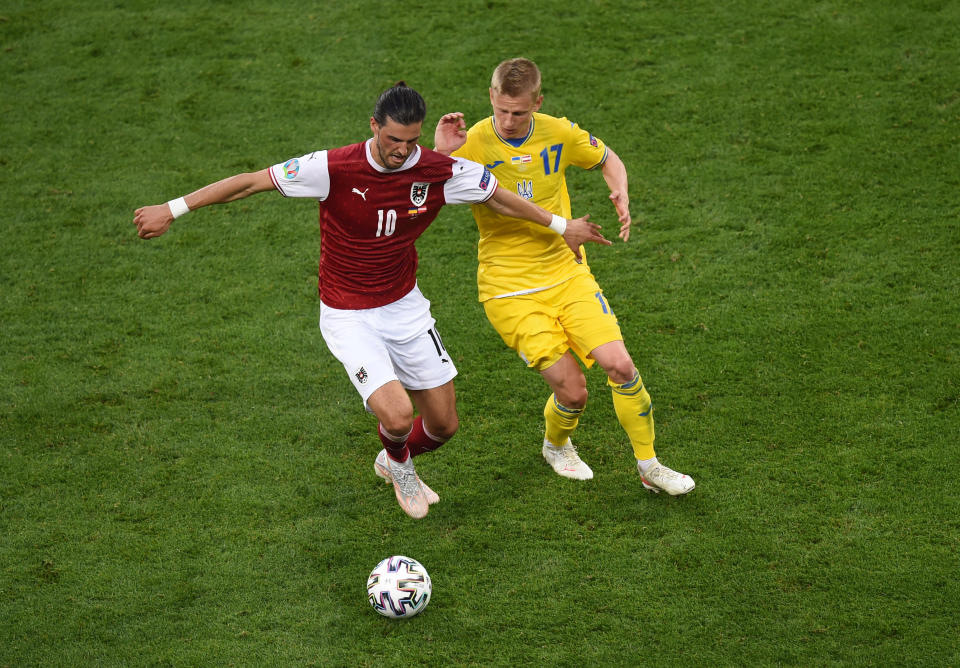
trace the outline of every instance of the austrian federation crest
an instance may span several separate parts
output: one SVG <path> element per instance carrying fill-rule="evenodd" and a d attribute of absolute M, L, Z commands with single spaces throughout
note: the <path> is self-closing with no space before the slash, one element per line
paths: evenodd
<path fill-rule="evenodd" d="M 418 207 L 424 204 L 427 198 L 430 183 L 420 182 L 414 182 L 411 187 L 410 198 L 413 205 Z"/>

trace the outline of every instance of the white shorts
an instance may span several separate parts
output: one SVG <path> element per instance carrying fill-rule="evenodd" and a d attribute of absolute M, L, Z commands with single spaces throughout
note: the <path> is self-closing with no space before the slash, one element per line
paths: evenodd
<path fill-rule="evenodd" d="M 432 389 L 443 385 L 454 378 L 457 372 L 451 357 L 445 349 L 430 311 L 430 304 L 416 285 L 408 294 L 396 301 L 381 307 L 357 310 L 336 309 L 321 303 L 319 327 L 329 350 L 343 365 L 365 405 L 373 392 L 392 380 L 399 380 L 402 386 L 409 390 Z"/>

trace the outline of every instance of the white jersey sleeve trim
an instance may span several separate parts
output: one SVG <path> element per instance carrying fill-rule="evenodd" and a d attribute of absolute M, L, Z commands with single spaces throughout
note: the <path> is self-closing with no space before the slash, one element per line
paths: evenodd
<path fill-rule="evenodd" d="M 308 198 L 324 201 L 328 196 L 330 191 L 330 181 L 327 150 L 314 152 L 273 165 L 268 172 L 275 186 L 285 197 Z"/>
<path fill-rule="evenodd" d="M 444 183 L 444 196 L 447 204 L 483 203 L 492 197 L 497 187 L 497 180 L 490 171 L 480 164 L 461 158 L 454 157 L 451 178 Z"/>

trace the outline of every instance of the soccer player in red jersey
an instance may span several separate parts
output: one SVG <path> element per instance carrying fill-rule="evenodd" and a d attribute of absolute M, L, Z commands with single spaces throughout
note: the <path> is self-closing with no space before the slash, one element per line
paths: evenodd
<path fill-rule="evenodd" d="M 349 146 L 311 152 L 256 172 L 236 174 L 169 202 L 137 208 L 133 221 L 141 238 L 150 239 L 163 235 L 178 216 L 205 206 L 229 202 L 272 189 L 286 196 L 318 200 L 322 246 L 319 264 L 320 330 L 331 352 L 341 362 L 368 409 L 378 418 L 378 434 L 383 447 L 375 461 L 375 473 L 393 484 L 399 505 L 410 517 L 423 518 L 439 497 L 418 478 L 412 457 L 436 449 L 453 436 L 459 426 L 453 383 L 457 371 L 436 329 L 428 302 L 416 284 L 417 255 L 414 243 L 446 204 L 483 204 L 500 213 L 544 226 L 561 235 L 576 256 L 582 242 L 610 243 L 586 217 L 568 220 L 552 214 L 502 187 L 484 166 L 458 158 L 451 158 L 418 145 L 427 107 L 418 93 L 401 82 L 379 95 L 370 124 L 373 138 Z"/>

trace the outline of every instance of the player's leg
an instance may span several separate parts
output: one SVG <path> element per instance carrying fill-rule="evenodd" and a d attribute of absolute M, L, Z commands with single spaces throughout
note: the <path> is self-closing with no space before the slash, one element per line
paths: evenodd
<path fill-rule="evenodd" d="M 693 479 L 662 465 L 657 459 L 654 447 L 655 432 L 652 400 L 621 339 L 598 345 L 590 354 L 607 373 L 615 410 L 619 421 L 630 439 L 644 487 L 655 492 L 665 491 L 672 495 L 685 494 L 695 487 Z"/>
<path fill-rule="evenodd" d="M 454 385 L 452 379 L 439 387 L 422 390 L 410 390 L 410 395 L 419 414 L 414 420 L 412 432 L 408 439 L 408 446 L 413 456 L 438 449 L 455 434 L 459 426 L 459 420 L 456 408 Z"/>
<path fill-rule="evenodd" d="M 693 488 L 693 480 L 660 465 L 656 458 L 654 447 L 654 422 L 651 398 L 625 346 L 616 316 L 599 286 L 591 275 L 583 275 L 570 280 L 564 288 L 565 306 L 561 314 L 561 322 L 575 351 L 587 360 L 596 361 L 607 374 L 616 414 L 631 443 L 645 487 L 657 491 L 664 490 L 671 494 L 685 493 Z"/>
<path fill-rule="evenodd" d="M 398 377 L 391 357 L 389 344 L 378 330 L 378 320 L 374 317 L 376 309 L 360 311 L 335 309 L 321 304 L 320 328 L 326 343 L 332 354 L 341 362 L 355 388 L 363 400 L 365 408 L 378 417 L 378 433 L 382 441 L 386 437 L 392 445 L 387 449 L 401 462 L 407 455 L 405 441 L 413 423 L 413 407 Z"/>
<path fill-rule="evenodd" d="M 391 344 L 391 352 L 398 377 L 409 393 L 419 414 L 414 420 L 407 442 L 412 456 L 437 449 L 455 434 L 459 426 L 453 380 L 457 371 L 431 318 L 429 328 L 409 340 Z"/>
<path fill-rule="evenodd" d="M 405 442 L 413 423 L 413 405 L 397 377 L 386 342 L 379 332 L 373 309 L 358 311 L 333 309 L 321 303 L 320 328 L 329 350 L 341 363 L 364 402 L 365 407 L 378 418 L 378 435 L 384 446 L 384 465 L 391 473 L 390 480 L 393 484 L 397 500 L 403 510 L 412 517 L 421 518 L 427 514 L 428 503 L 415 470 Z"/>
<path fill-rule="evenodd" d="M 587 401 L 586 379 L 579 364 L 568 350 L 556 363 L 540 371 L 541 375 L 554 392 L 548 398 L 544 408 L 545 432 L 542 454 L 558 474 L 570 478 L 584 480 L 593 478 L 593 473 L 587 464 L 583 462 L 570 438 L 577 427 Z"/>
<path fill-rule="evenodd" d="M 655 431 L 651 399 L 628 353 L 622 340 L 615 340 L 600 345 L 593 349 L 590 354 L 607 374 L 608 384 L 612 390 L 613 404 L 620 423 L 629 437 L 636 458 L 639 462 L 655 457 L 654 443 Z"/>
<path fill-rule="evenodd" d="M 587 403 L 588 395 L 586 384 L 586 379 L 579 364 L 568 349 L 554 364 L 540 370 L 541 375 L 553 391 L 557 401 L 565 407 L 576 410 L 582 410 Z"/>
<path fill-rule="evenodd" d="M 410 390 L 409 392 L 419 414 L 414 418 L 412 428 L 406 439 L 411 458 L 437 449 L 454 435 L 460 424 L 456 410 L 454 386 L 453 381 L 449 381 L 442 386 L 425 390 Z M 421 479 L 421 485 L 429 505 L 439 502 L 439 495 L 435 492 Z M 383 462 L 385 451 L 382 451 L 375 464 L 375 470 L 380 477 L 388 478 Z"/>
<path fill-rule="evenodd" d="M 585 377 L 579 364 L 568 350 L 556 363 L 540 371 L 541 376 L 553 391 L 544 408 L 545 428 L 545 438 L 552 444 L 564 444 L 576 428 L 587 401 L 588 395 Z"/>
<path fill-rule="evenodd" d="M 420 415 L 413 418 L 411 428 L 404 431 L 402 435 L 395 435 L 385 431 L 381 420 L 381 440 L 384 446 L 375 461 L 375 473 L 389 483 L 392 479 L 387 461 L 388 453 L 391 458 L 402 461 L 390 446 L 403 446 L 411 458 L 426 452 L 435 450 L 445 443 L 456 431 L 459 425 L 455 404 L 455 398 L 453 382 L 449 381 L 440 387 L 426 390 L 410 390 L 409 393 Z M 433 504 L 439 502 L 439 496 L 420 479 L 428 504 Z M 437 433 L 432 432 L 430 425 L 438 425 L 433 428 Z"/>
<path fill-rule="evenodd" d="M 422 336 L 420 342 L 412 341 L 394 350 L 398 371 L 419 414 L 413 419 L 412 426 L 406 437 L 406 445 L 412 457 L 438 449 L 455 434 L 459 426 L 459 419 L 457 414 L 453 378 L 457 372 L 445 350 L 435 329 L 432 328 Z M 440 496 L 421 480 L 421 484 L 429 504 L 437 503 Z M 382 451 L 374 468 L 378 474 L 386 479 L 385 472 L 379 464 L 383 457 Z M 419 385 L 431 385 L 441 383 L 434 387 L 415 389 Z M 439 357 L 436 351 L 439 347 L 440 351 Z"/>
<path fill-rule="evenodd" d="M 528 366 L 540 372 L 553 391 L 544 407 L 545 431 L 542 448 L 542 455 L 559 475 L 576 479 L 590 479 L 594 474 L 580 458 L 570 439 L 586 404 L 587 396 L 585 379 L 577 362 L 568 352 L 569 346 L 564 332 L 558 321 L 558 310 L 551 300 L 552 289 L 534 294 L 486 301 L 484 306 L 488 319 L 507 345 L 517 352 Z"/>
<path fill-rule="evenodd" d="M 380 315 L 381 326 L 397 377 L 419 413 L 412 421 L 409 428 L 403 435 L 411 458 L 428 451 L 435 450 L 455 434 L 459 425 L 456 409 L 453 379 L 458 372 L 444 345 L 431 314 L 429 301 L 416 288 L 401 300 L 386 307 Z M 426 484 L 420 481 L 429 503 L 435 503 L 440 499 Z M 386 472 L 378 463 L 384 458 L 378 455 L 375 471 L 384 478 Z"/>
<path fill-rule="evenodd" d="M 408 442 L 413 431 L 413 404 L 398 380 L 394 380 L 375 391 L 366 402 L 371 410 L 379 419 L 378 435 L 384 447 L 375 459 L 374 472 L 387 482 L 393 484 L 399 505 L 411 516 L 417 518 L 425 516 L 429 505 L 439 500 L 436 494 L 422 482 L 415 470 Z"/>
<path fill-rule="evenodd" d="M 366 401 L 368 408 L 378 419 L 378 434 L 383 445 L 388 454 L 396 461 L 404 461 L 410 456 L 407 440 L 411 432 L 413 423 L 413 405 L 409 396 L 398 380 L 392 380 L 374 391 Z"/>

